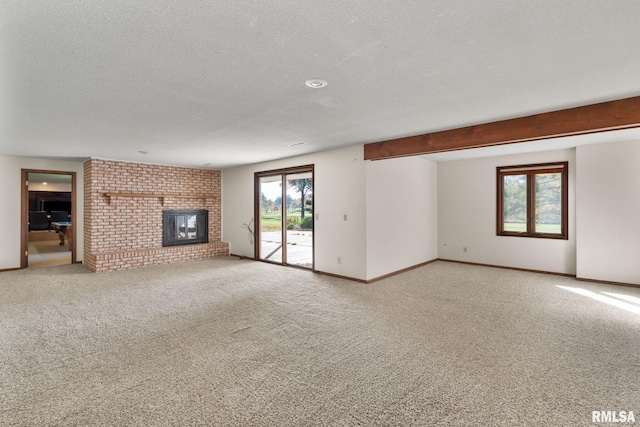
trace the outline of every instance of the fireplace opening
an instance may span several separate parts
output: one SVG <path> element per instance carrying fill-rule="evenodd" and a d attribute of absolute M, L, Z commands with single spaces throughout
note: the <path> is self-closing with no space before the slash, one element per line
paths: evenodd
<path fill-rule="evenodd" d="M 208 243 L 208 210 L 165 210 L 163 213 L 163 247 L 170 246 Z"/>

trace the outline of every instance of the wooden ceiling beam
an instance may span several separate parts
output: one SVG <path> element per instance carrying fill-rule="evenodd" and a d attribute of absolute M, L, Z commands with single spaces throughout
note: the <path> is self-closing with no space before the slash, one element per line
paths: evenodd
<path fill-rule="evenodd" d="M 366 144 L 364 148 L 364 160 L 376 160 L 491 146 L 539 140 L 557 137 L 570 136 L 640 127 L 640 96 L 544 113 L 518 118 L 493 122 L 437 132 Z"/>

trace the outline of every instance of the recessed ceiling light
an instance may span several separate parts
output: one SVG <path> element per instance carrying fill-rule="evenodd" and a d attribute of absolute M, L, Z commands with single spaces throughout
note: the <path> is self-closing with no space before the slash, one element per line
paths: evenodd
<path fill-rule="evenodd" d="M 317 89 L 322 88 L 327 86 L 328 82 L 324 80 L 320 79 L 310 79 L 306 81 L 305 80 L 305 85 L 311 88 Z"/>
<path fill-rule="evenodd" d="M 44 185 L 48 185 L 48 183 L 46 182 L 41 183 Z"/>
<path fill-rule="evenodd" d="M 144 154 L 148 154 L 148 151 L 138 151 L 139 153 Z"/>
<path fill-rule="evenodd" d="M 294 143 L 287 145 L 290 147 L 304 145 L 308 143 L 304 142 L 296 142 L 298 143 Z"/>

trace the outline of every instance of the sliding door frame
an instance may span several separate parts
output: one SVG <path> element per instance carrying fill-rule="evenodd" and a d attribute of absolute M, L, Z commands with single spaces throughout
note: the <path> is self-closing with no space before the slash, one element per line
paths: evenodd
<path fill-rule="evenodd" d="M 257 172 L 254 175 L 254 208 L 255 228 L 254 251 L 254 259 L 259 261 L 299 268 L 303 268 L 307 270 L 309 268 L 287 263 L 286 238 L 286 194 L 287 190 L 286 181 L 286 176 L 290 174 L 311 172 L 312 182 L 312 215 L 315 216 L 315 185 L 314 164 L 270 170 Z M 275 176 L 282 176 L 282 225 L 281 229 L 282 235 L 282 262 L 277 262 L 261 259 L 260 249 L 261 243 L 261 215 L 260 206 L 261 202 L 260 179 L 264 177 Z M 312 236 L 312 264 L 311 271 L 315 271 L 315 217 L 314 221 Z"/>

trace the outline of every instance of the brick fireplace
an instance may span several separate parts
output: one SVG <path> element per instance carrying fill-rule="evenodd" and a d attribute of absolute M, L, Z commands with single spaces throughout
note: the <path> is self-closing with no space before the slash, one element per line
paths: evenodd
<path fill-rule="evenodd" d="M 221 171 L 215 171 L 95 159 L 89 159 L 84 164 L 85 193 L 84 264 L 91 270 L 97 272 L 125 269 L 158 264 L 229 255 L 228 244 L 221 241 Z M 169 210 L 208 210 L 208 243 L 163 247 L 163 212 Z"/>

